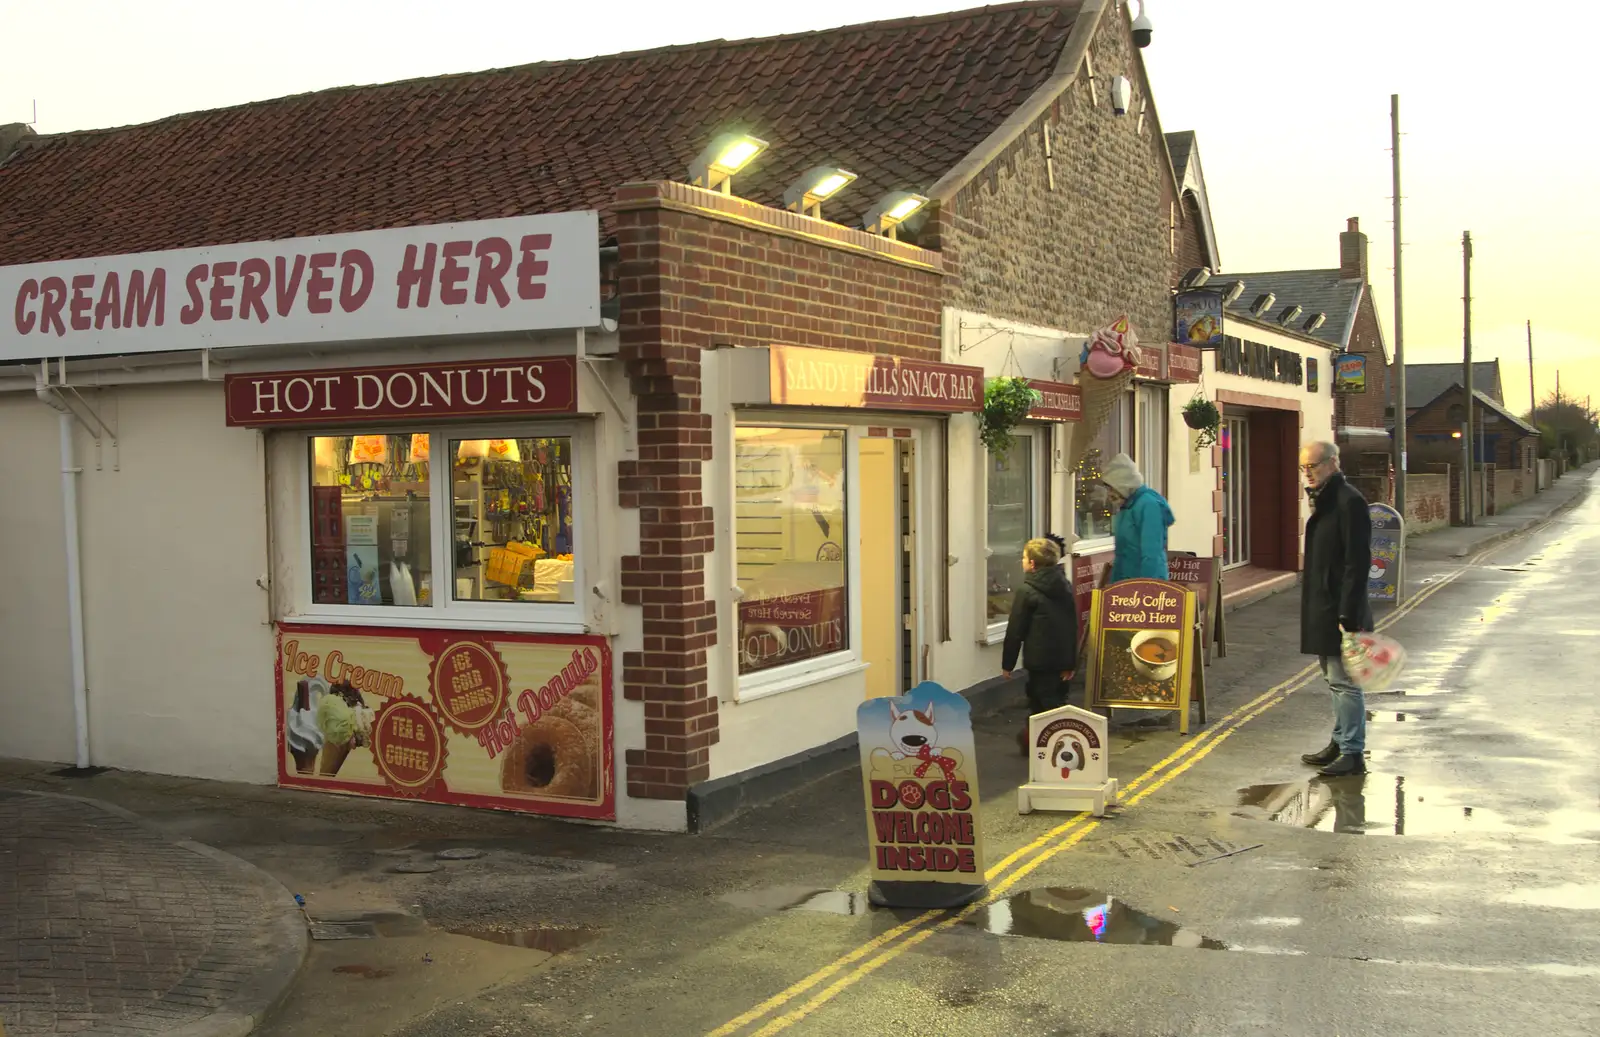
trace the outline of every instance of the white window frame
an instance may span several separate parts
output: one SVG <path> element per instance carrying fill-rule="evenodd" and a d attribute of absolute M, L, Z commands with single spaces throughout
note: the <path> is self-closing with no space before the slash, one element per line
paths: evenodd
<path fill-rule="evenodd" d="M 863 672 L 868 668 L 861 654 L 861 591 L 859 537 L 859 444 L 865 429 L 835 421 L 799 420 L 779 415 L 735 414 L 732 426 L 735 459 L 737 452 L 737 434 L 740 427 L 753 427 L 842 432 L 844 436 L 847 609 L 849 622 L 847 645 L 842 651 L 748 673 L 739 672 L 742 651 L 739 640 L 738 607 L 743 598 L 735 598 L 731 617 L 735 697 L 735 702 L 749 702 Z M 736 478 L 731 466 L 725 504 L 731 510 L 733 539 L 727 547 L 732 586 L 738 587 L 737 536 L 738 521 Z"/>
<path fill-rule="evenodd" d="M 989 545 L 988 451 L 980 443 L 978 447 L 980 469 L 984 475 L 980 482 L 977 549 L 983 564 L 978 573 L 978 612 L 981 642 L 989 646 L 1003 641 L 1007 624 L 1005 619 L 991 622 L 987 615 L 988 598 L 987 587 L 988 561 L 992 553 Z M 1013 430 L 1019 444 L 1012 449 L 1020 449 L 1021 440 L 1029 441 L 1031 489 L 1030 528 L 1042 534 L 1046 527 L 1044 508 L 1050 467 L 1048 461 L 1052 429 L 1046 424 L 1027 424 Z"/>
<path fill-rule="evenodd" d="M 299 537 L 294 562 L 296 577 L 295 611 L 290 621 L 406 628 L 488 629 L 552 633 L 587 633 L 594 629 L 586 619 L 584 596 L 590 571 L 600 571 L 604 563 L 591 556 L 602 548 L 594 532 L 596 439 L 592 424 L 567 421 L 510 422 L 461 424 L 426 423 L 345 426 L 294 432 Z M 311 460 L 313 437 L 422 434 L 430 435 L 430 455 L 441 460 L 430 463 L 429 492 L 432 603 L 426 606 L 364 605 L 315 603 L 312 599 Z M 574 603 L 455 601 L 453 465 L 448 458 L 451 440 L 569 438 L 572 442 L 572 538 Z"/>

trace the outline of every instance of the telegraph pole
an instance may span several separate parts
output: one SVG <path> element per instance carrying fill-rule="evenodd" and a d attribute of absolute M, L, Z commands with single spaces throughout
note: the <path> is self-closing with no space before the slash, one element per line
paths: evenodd
<path fill-rule="evenodd" d="M 1535 385 L 1533 340 L 1532 335 L 1530 318 L 1527 322 L 1527 342 L 1528 348 L 1530 392 L 1530 419 L 1537 410 L 1537 401 Z"/>
<path fill-rule="evenodd" d="M 1463 255 L 1464 315 L 1463 362 L 1463 380 L 1465 399 L 1462 433 L 1464 466 L 1461 496 L 1466 526 L 1474 526 L 1473 485 L 1474 471 L 1472 437 L 1473 413 L 1475 400 L 1473 390 L 1471 320 L 1471 269 L 1472 251 L 1470 231 L 1464 231 L 1462 239 Z"/>
<path fill-rule="evenodd" d="M 1391 111 L 1393 216 L 1393 249 L 1395 364 L 1393 387 L 1395 407 L 1395 428 L 1393 448 L 1395 458 L 1394 507 L 1402 515 L 1406 514 L 1407 432 L 1406 375 L 1403 340 L 1402 301 L 1402 252 L 1399 99 L 1398 94 L 1391 94 Z"/>

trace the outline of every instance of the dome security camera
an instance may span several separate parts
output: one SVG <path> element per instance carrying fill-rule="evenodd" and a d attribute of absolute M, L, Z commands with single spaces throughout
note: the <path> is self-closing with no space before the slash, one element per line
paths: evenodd
<path fill-rule="evenodd" d="M 1132 35 L 1135 46 L 1141 49 L 1146 48 L 1151 44 L 1153 32 L 1153 25 L 1145 12 L 1144 4 L 1141 0 L 1139 13 L 1132 24 Z"/>

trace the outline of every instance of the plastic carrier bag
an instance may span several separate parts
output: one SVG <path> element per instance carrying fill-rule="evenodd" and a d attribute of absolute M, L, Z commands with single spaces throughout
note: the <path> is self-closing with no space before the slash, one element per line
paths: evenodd
<path fill-rule="evenodd" d="M 1406 651 L 1398 641 L 1380 634 L 1368 632 L 1354 633 L 1346 632 L 1343 637 L 1341 654 L 1345 669 L 1353 683 L 1365 691 L 1379 691 L 1393 683 L 1403 670 L 1406 660 Z"/>

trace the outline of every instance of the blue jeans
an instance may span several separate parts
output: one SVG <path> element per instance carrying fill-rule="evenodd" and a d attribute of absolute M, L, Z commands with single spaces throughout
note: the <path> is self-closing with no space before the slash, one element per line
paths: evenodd
<path fill-rule="evenodd" d="M 1340 656 L 1324 656 L 1320 658 L 1321 671 L 1330 689 L 1334 714 L 1334 726 L 1333 739 L 1342 754 L 1359 755 L 1365 751 L 1365 712 L 1363 692 L 1351 681 Z"/>

